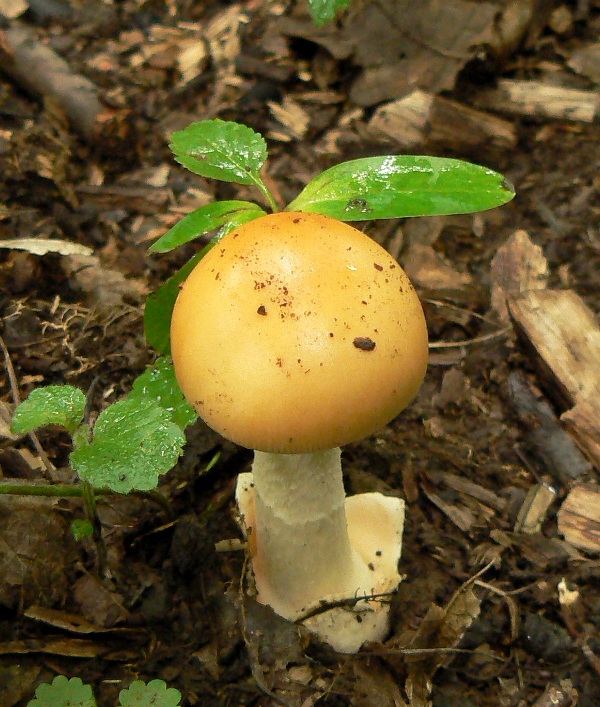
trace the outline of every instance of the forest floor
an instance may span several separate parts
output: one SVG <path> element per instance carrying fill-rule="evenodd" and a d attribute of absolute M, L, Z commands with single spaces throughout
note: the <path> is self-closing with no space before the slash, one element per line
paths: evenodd
<path fill-rule="evenodd" d="M 176 164 L 168 148 L 168 134 L 198 120 L 215 117 L 242 122 L 264 135 L 270 148 L 266 177 L 287 204 L 314 175 L 340 161 L 379 154 L 428 154 L 464 158 L 499 171 L 516 187 L 516 198 L 504 207 L 476 215 L 366 222 L 359 226 L 396 256 L 413 281 L 425 306 L 432 356 L 424 385 L 414 403 L 382 432 L 343 450 L 348 493 L 379 489 L 407 500 L 407 516 L 400 572 L 406 577 L 393 597 L 390 636 L 384 643 L 367 645 L 356 655 L 340 655 L 241 592 L 243 552 L 216 552 L 217 542 L 242 537 L 234 519 L 234 479 L 251 464 L 251 454 L 224 440 L 199 422 L 189 429 L 184 456 L 158 487 L 171 510 L 134 496 L 102 496 L 98 508 L 108 554 L 109 576 L 99 576 L 93 541 L 74 541 L 68 525 L 85 514 L 80 500 L 0 496 L 0 706 L 26 705 L 39 684 L 63 673 L 93 685 L 99 706 L 112 705 L 131 680 L 160 678 L 181 691 L 184 705 L 395 706 L 600 705 L 600 433 L 595 415 L 600 385 L 600 142 L 600 5 L 596 2 L 359 1 L 344 18 L 317 31 L 303 2 L 155 0 L 5 0 L 0 46 L 0 313 L 6 368 L 1 378 L 0 480 L 77 482 L 68 464 L 70 437 L 54 428 L 37 434 L 50 467 L 29 439 L 9 432 L 13 404 L 38 386 L 69 383 L 86 391 L 92 415 L 125 395 L 155 355 L 144 342 L 144 299 L 198 249 L 193 243 L 162 257 L 146 253 L 152 242 L 192 209 L 220 198 L 257 199 L 251 189 L 203 180 Z M 16 248 L 6 241 L 36 238 L 68 241 L 94 250 L 35 254 L 29 242 Z M 81 76 L 89 83 L 75 105 L 70 88 Z M 556 329 L 544 315 L 560 309 Z"/>

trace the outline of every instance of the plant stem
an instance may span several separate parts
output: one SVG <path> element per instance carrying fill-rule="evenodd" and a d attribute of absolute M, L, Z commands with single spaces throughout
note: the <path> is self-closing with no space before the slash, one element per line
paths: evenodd
<path fill-rule="evenodd" d="M 106 577 L 108 573 L 108 559 L 106 546 L 103 539 L 101 522 L 97 514 L 97 510 L 96 499 L 93 487 L 87 480 L 81 480 L 82 494 L 88 518 L 92 525 L 93 531 L 92 536 L 97 552 L 97 556 L 98 572 L 101 577 Z"/>
<path fill-rule="evenodd" d="M 0 483 L 0 495 L 42 496 L 49 497 L 83 497 L 84 493 L 81 486 L 57 484 L 50 485 L 46 484 L 22 484 Z M 171 511 L 168 500 L 159 493 L 154 491 L 132 491 L 131 494 L 143 499 L 152 501 L 162 507 L 169 515 Z M 94 489 L 95 496 L 121 495 L 107 489 Z"/>
<path fill-rule="evenodd" d="M 264 196 L 273 212 L 278 212 L 279 208 L 273 196 L 262 180 L 263 179 L 258 179 L 255 183 L 256 186 Z"/>

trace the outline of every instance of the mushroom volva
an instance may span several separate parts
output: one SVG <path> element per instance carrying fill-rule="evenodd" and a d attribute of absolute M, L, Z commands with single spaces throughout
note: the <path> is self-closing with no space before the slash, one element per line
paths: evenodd
<path fill-rule="evenodd" d="M 384 249 L 357 229 L 327 216 L 301 212 L 281 212 L 256 219 L 231 231 L 202 259 L 184 283 L 174 308 L 171 327 L 171 347 L 176 376 L 185 396 L 209 426 L 237 444 L 256 450 L 252 472 L 239 475 L 237 499 L 249 543 L 259 600 L 292 621 L 310 615 L 304 624 L 340 652 L 355 652 L 367 640 L 382 640 L 388 629 L 388 604 L 373 597 L 394 591 L 400 580 L 398 572 L 404 514 L 403 500 L 372 493 L 345 498 L 339 447 L 373 433 L 393 419 L 415 396 L 425 375 L 428 355 L 427 329 L 420 302 L 406 274 Z M 350 611 L 339 606 L 343 600 L 362 598 Z"/>

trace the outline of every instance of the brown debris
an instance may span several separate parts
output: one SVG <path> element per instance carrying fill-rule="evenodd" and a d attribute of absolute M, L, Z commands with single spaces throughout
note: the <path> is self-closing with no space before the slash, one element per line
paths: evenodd
<path fill-rule="evenodd" d="M 489 110 L 496 110 L 505 114 L 522 116 L 534 119 L 550 119 L 593 123 L 600 114 L 600 98 L 597 91 L 584 90 L 571 87 L 558 86 L 533 80 L 504 79 L 498 82 L 497 88 L 482 91 L 477 98 L 477 105 Z"/>
<path fill-rule="evenodd" d="M 572 490 L 563 503 L 558 513 L 558 529 L 568 542 L 578 548 L 593 552 L 600 552 L 600 487 L 582 484 Z"/>
<path fill-rule="evenodd" d="M 67 118 L 75 130 L 89 140 L 94 140 L 100 137 L 123 138 L 127 131 L 127 117 L 126 113 L 113 110 L 102 105 L 98 96 L 98 89 L 87 79 L 72 72 L 66 61 L 46 46 L 38 42 L 37 37 L 24 25 L 15 25 L 2 31 L 0 45 L 0 68 L 7 73 L 16 81 L 34 95 L 53 103 Z"/>
<path fill-rule="evenodd" d="M 527 232 L 520 230 L 512 234 L 509 238 L 497 251 L 490 264 L 491 294 L 491 300 L 492 306 L 503 322 L 509 322 L 509 314 L 507 306 L 507 299 L 531 290 L 545 289 L 549 275 L 547 262 L 540 247 L 532 242 Z"/>
<path fill-rule="evenodd" d="M 543 383 L 564 408 L 579 408 L 579 414 L 569 418 L 576 437 L 583 442 L 584 451 L 590 453 L 595 464 L 600 465 L 600 457 L 595 455 L 600 446 L 600 411 L 598 407 L 600 399 L 600 326 L 594 314 L 577 294 L 571 290 L 562 291 L 538 290 L 525 293 L 511 300 L 509 307 L 519 333 L 534 355 Z"/>
<path fill-rule="evenodd" d="M 375 138 L 383 138 L 391 140 L 402 150 L 411 150 L 417 148 L 427 151 L 446 149 L 453 153 L 469 155 L 482 148 L 492 151 L 501 151 L 514 148 L 517 142 L 517 136 L 514 124 L 508 121 L 464 105 L 421 90 L 417 90 L 396 101 L 382 105 L 375 112 L 368 125 L 370 131 Z"/>

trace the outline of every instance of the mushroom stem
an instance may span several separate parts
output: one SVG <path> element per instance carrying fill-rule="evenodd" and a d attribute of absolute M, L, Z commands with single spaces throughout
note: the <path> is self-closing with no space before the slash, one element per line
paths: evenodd
<path fill-rule="evenodd" d="M 253 552 L 253 564 L 261 600 L 270 605 L 279 613 L 291 619 L 301 615 L 306 608 L 321 600 L 355 597 L 357 592 L 370 594 L 372 578 L 365 563 L 351 546 L 347 525 L 340 448 L 306 454 L 280 454 L 256 452 L 253 469 L 255 508 L 255 536 L 252 540 Z"/>

